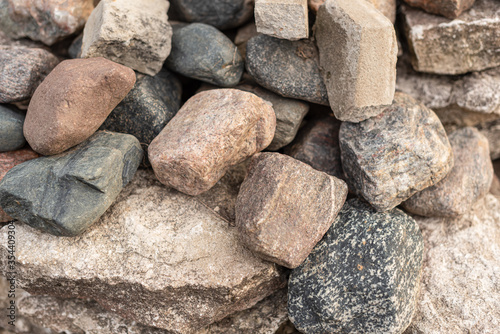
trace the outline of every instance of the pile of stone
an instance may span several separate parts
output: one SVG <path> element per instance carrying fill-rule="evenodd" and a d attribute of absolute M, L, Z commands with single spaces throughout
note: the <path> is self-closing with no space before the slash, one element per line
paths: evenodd
<path fill-rule="evenodd" d="M 4 310 L 15 303 L 17 321 L 2 317 L 0 327 L 14 333 L 135 333 L 139 334 L 232 333 L 495 333 L 500 325 L 500 201 L 500 181 L 495 177 L 492 159 L 500 158 L 500 7 L 497 0 L 437 1 L 413 0 L 253 0 L 218 1 L 158 0 L 58 0 L 34 1 L 0 0 L 0 222 L 0 270 L 4 276 L 0 304 Z M 13 230 L 15 235 L 15 261 L 8 262 Z"/>

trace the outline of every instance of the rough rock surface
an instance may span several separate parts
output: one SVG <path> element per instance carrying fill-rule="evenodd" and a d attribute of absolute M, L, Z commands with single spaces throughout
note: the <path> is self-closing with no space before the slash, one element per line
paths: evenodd
<path fill-rule="evenodd" d="M 289 268 L 294 268 L 300 265 L 334 222 L 335 218 L 345 202 L 347 194 L 347 186 L 343 181 L 324 173 L 288 156 L 277 153 L 266 152 L 256 155 L 252 160 L 248 175 L 241 186 L 236 203 L 236 224 L 240 232 L 240 237 L 247 247 L 262 258 Z"/>
<path fill-rule="evenodd" d="M 339 136 L 343 169 L 347 177 L 349 186 L 360 194 L 373 206 L 379 211 L 385 211 L 393 208 L 416 193 L 438 182 L 446 176 L 453 167 L 453 156 L 451 147 L 443 127 L 435 113 L 405 94 L 396 92 L 394 103 L 388 107 L 380 107 L 379 115 L 359 123 L 343 122 L 341 126 Z"/>
<path fill-rule="evenodd" d="M 0 87 L 0 103 L 9 103 L 27 100 L 32 96 L 36 88 L 59 62 L 56 56 L 48 51 L 38 48 L 12 47 L 0 47 L 0 76 L 2 80 Z"/>
<path fill-rule="evenodd" d="M 327 89 L 330 105 L 336 117 L 341 121 L 359 122 L 376 115 L 377 108 L 365 108 L 370 106 L 385 105 L 391 104 L 394 96 L 395 88 L 397 53 L 398 47 L 394 28 L 391 22 L 384 16 L 371 4 L 364 0 L 328 0 L 319 8 L 315 26 L 315 35 L 319 51 L 319 57 L 322 76 Z"/>
<path fill-rule="evenodd" d="M 488 193 L 491 186 L 493 175 L 493 168 L 490 156 L 488 141 L 478 130 L 474 128 L 467 127 L 455 131 L 448 136 L 453 151 L 454 161 L 454 166 L 447 176 L 439 182 L 432 186 L 425 189 L 409 198 L 404 204 L 405 210 L 418 215 L 432 217 L 457 217 L 465 214 L 471 209 L 475 202 L 483 197 Z"/>
<path fill-rule="evenodd" d="M 103 131 L 97 133 L 83 143 L 68 152 L 52 157 L 44 157 L 26 162 L 11 169 L 3 178 L 0 184 L 0 205 L 7 214 L 40 230 L 59 236 L 74 236 L 80 234 L 98 219 L 109 207 L 114 201 L 124 186 L 131 180 L 141 161 L 143 153 L 138 140 L 132 136 Z"/>
<path fill-rule="evenodd" d="M 103 58 L 99 58 L 66 60 L 60 63 L 47 77 L 35 92 L 29 106 L 24 125 L 24 134 L 31 147 L 36 151 L 44 155 L 58 154 L 82 142 L 91 136 L 105 120 L 110 113 L 133 87 L 135 80 L 135 74 L 131 69 Z"/>
<path fill-rule="evenodd" d="M 309 40 L 291 41 L 284 40 L 265 35 L 260 35 L 250 39 L 247 43 L 246 68 L 250 75 L 256 80 L 258 84 L 280 95 L 291 98 L 299 99 L 323 105 L 328 105 L 328 94 L 319 70 L 318 63 L 318 52 L 313 42 Z"/>
<path fill-rule="evenodd" d="M 150 0 L 146 1 L 126 0 L 101 0 L 90 16 L 84 30 L 81 51 L 81 57 L 85 58 L 94 57 L 103 57 L 149 75 L 155 75 L 160 71 L 171 50 L 172 29 L 168 21 L 167 13 L 169 2 L 164 0 Z"/>
<path fill-rule="evenodd" d="M 216 212 L 201 204 L 197 199 L 161 185 L 150 171 L 140 170 L 129 186 L 124 189 L 116 202 L 96 224 L 78 238 L 62 238 L 42 233 L 23 224 L 16 224 L 17 252 L 17 274 L 19 286 L 31 293 L 73 298 L 87 298 L 95 300 L 105 308 L 139 323 L 166 329 L 172 333 L 188 333 L 222 319 L 232 313 L 249 308 L 257 302 L 283 286 L 284 278 L 277 266 L 255 257 L 239 243 L 236 230 L 219 217 Z M 6 246 L 6 230 L 0 230 L 0 244 Z M 1 260 L 6 259 L 5 248 L 1 246 Z"/>
<path fill-rule="evenodd" d="M 498 38 L 500 31 L 500 14 L 497 0 L 476 0 L 474 6 L 468 11 L 460 15 L 458 19 L 452 21 L 442 17 L 426 13 L 421 10 L 402 5 L 401 11 L 404 18 L 405 31 L 412 55 L 412 64 L 416 71 L 441 74 L 462 74 L 473 71 L 480 71 L 488 68 L 492 68 L 500 65 L 500 38 Z"/>
<path fill-rule="evenodd" d="M 475 0 L 441 0 L 437 1 L 433 0 L 403 0 L 408 4 L 414 7 L 418 7 L 423 9 L 429 13 L 438 14 L 446 17 L 450 19 L 454 19 L 458 17 L 461 13 L 467 10 L 474 4 Z"/>
<path fill-rule="evenodd" d="M 335 222 L 302 265 L 292 271 L 289 282 L 288 309 L 290 319 L 301 332 L 314 334 L 331 333 L 400 333 L 409 325 L 414 313 L 422 266 L 424 245 L 421 233 L 414 219 L 398 209 L 385 213 L 377 213 L 367 204 L 358 199 L 351 199 L 344 205 Z"/>
<path fill-rule="evenodd" d="M 373 4 L 376 8 L 394 24 L 396 19 L 396 0 L 366 0 Z M 320 6 L 325 3 L 326 0 L 308 0 L 309 7 L 313 12 L 317 12 Z"/>
<path fill-rule="evenodd" d="M 267 147 L 273 139 L 276 126 L 276 119 L 273 109 L 270 104 L 253 94 L 233 89 L 218 89 L 199 93 L 190 98 L 149 146 L 149 159 L 157 177 L 164 184 L 175 188 L 187 194 L 197 195 L 211 188 L 225 173 L 229 167 L 242 161 Z"/>
<path fill-rule="evenodd" d="M 490 122 L 482 123 L 477 126 L 481 133 L 488 139 L 490 151 L 490 156 L 492 160 L 499 159 L 500 157 L 500 119 Z"/>
<path fill-rule="evenodd" d="M 23 133 L 23 127 L 25 115 L 22 111 L 2 105 L 0 105 L 0 152 L 10 151 L 17 150 L 23 147 L 26 143 Z"/>
<path fill-rule="evenodd" d="M 309 37 L 309 25 L 307 0 L 256 0 L 255 5 L 255 21 L 258 32 L 281 39 L 294 40 L 304 39 Z"/>

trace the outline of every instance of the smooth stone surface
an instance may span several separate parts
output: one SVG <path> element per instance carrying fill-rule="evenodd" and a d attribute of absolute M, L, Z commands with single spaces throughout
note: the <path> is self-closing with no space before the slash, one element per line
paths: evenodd
<path fill-rule="evenodd" d="M 377 213 L 367 204 L 358 199 L 351 199 L 344 205 L 335 222 L 302 265 L 292 271 L 289 282 L 288 307 L 289 317 L 299 331 L 312 334 L 335 333 L 401 333 L 410 324 L 415 308 L 423 259 L 423 239 L 416 221 L 397 208 L 387 213 Z"/>
<path fill-rule="evenodd" d="M 150 0 L 146 1 L 126 0 L 101 0 L 90 16 L 84 30 L 81 51 L 81 58 L 103 57 L 149 75 L 155 75 L 160 71 L 171 50 L 172 29 L 168 21 L 167 11 L 170 3 L 164 0 Z"/>
<path fill-rule="evenodd" d="M 257 32 L 282 39 L 291 40 L 297 40 L 309 37 L 309 25 L 307 0 L 255 0 L 255 9 L 254 13 Z"/>
<path fill-rule="evenodd" d="M 244 62 L 237 48 L 228 37 L 214 27 L 200 23 L 194 23 L 187 25 L 174 25 L 172 41 L 172 51 L 165 64 L 169 69 L 191 78 L 196 79 L 219 86 L 226 87 L 231 87 L 238 84 L 243 73 L 244 67 Z"/>
<path fill-rule="evenodd" d="M 44 157 L 26 162 L 9 170 L 0 183 L 0 205 L 7 214 L 26 223 L 32 227 L 57 236 L 74 236 L 80 234 L 96 221 L 109 207 L 114 201 L 124 186 L 131 180 L 141 161 L 143 153 L 139 143 L 133 136 L 103 131 L 97 133 L 86 141 L 68 152 L 52 157 Z"/>
<path fill-rule="evenodd" d="M 47 77 L 35 92 L 29 106 L 24 125 L 24 134 L 31 147 L 40 154 L 47 155 L 57 154 L 84 141 L 96 131 L 110 113 L 133 87 L 135 80 L 135 73 L 131 69 L 103 58 L 99 58 L 64 60 Z"/>
<path fill-rule="evenodd" d="M 12 47 L 5 46 L 0 48 L 0 76 L 2 80 L 0 87 L 0 103 L 9 103 L 23 101 L 31 98 L 35 90 L 38 86 L 59 62 L 58 58 L 48 51 L 38 48 Z"/>
<path fill-rule="evenodd" d="M 249 74 L 256 80 L 258 84 L 282 96 L 311 102 L 324 105 L 328 105 L 328 94 L 319 70 L 318 63 L 318 52 L 313 42 L 309 40 L 291 41 L 283 40 L 265 35 L 260 35 L 250 39 L 247 43 L 246 68 Z"/>
<path fill-rule="evenodd" d="M 441 15 L 446 17 L 450 19 L 454 19 L 458 17 L 461 13 L 467 10 L 474 4 L 475 0 L 441 0 L 437 1 L 433 0 L 403 0 L 408 4 L 414 7 L 422 8 L 424 10 L 429 13 Z"/>
<path fill-rule="evenodd" d="M 499 159 L 500 157 L 500 119 L 490 122 L 480 123 L 477 127 L 482 134 L 488 139 L 490 151 L 490 156 L 492 160 Z"/>
<path fill-rule="evenodd" d="M 21 149 L 26 143 L 23 133 L 23 126 L 25 117 L 25 113 L 12 107 L 8 107 L 0 104 L 0 152 L 11 151 Z"/>
<path fill-rule="evenodd" d="M 396 19 L 396 0 L 366 0 L 373 4 L 376 8 L 394 24 Z M 325 3 L 326 0 L 308 0 L 309 7 L 312 11 L 316 13 L 321 5 Z"/>
<path fill-rule="evenodd" d="M 270 104 L 253 94 L 234 89 L 219 89 L 200 92 L 189 99 L 149 146 L 149 159 L 157 177 L 163 184 L 173 187 L 189 195 L 198 195 L 210 189 L 225 173 L 230 166 L 237 164 L 267 147 L 273 139 L 276 126 L 276 117 Z"/>
<path fill-rule="evenodd" d="M 403 93 L 396 93 L 394 103 L 388 107 L 380 107 L 379 115 L 363 122 L 357 123 L 342 122 L 339 135 L 343 168 L 348 180 L 349 187 L 361 194 L 378 211 L 390 210 L 413 195 L 417 192 L 435 184 L 445 177 L 453 167 L 453 153 L 444 129 L 434 112 Z"/>

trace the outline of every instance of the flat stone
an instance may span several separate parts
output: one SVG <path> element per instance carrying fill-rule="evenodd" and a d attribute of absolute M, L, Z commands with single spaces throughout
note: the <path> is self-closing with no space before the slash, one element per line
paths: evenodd
<path fill-rule="evenodd" d="M 500 29 L 500 12 L 498 12 L 498 4 L 496 0 L 476 0 L 472 8 L 462 14 L 455 20 L 451 21 L 445 18 L 427 13 L 421 10 L 402 5 L 400 10 L 403 16 L 406 37 L 410 46 L 412 57 L 412 65 L 416 71 L 441 74 L 462 74 L 473 71 L 479 71 L 489 68 L 500 66 L 500 54 L 498 50 L 500 46 L 500 41 L 498 37 Z"/>
<path fill-rule="evenodd" d="M 397 41 L 394 28 L 391 22 L 371 4 L 364 0 L 328 0 L 319 8 L 315 26 L 315 35 L 319 51 L 319 56 L 323 79 L 327 88 L 329 101 L 336 118 L 343 121 L 358 122 L 373 116 L 377 109 L 365 107 L 391 104 L 394 96 L 396 79 Z"/>
<path fill-rule="evenodd" d="M 358 199 L 351 199 L 344 205 L 335 222 L 302 265 L 292 271 L 289 282 L 288 305 L 289 317 L 299 331 L 312 334 L 331 333 L 402 333 L 410 323 L 414 313 L 423 259 L 423 239 L 416 221 L 397 208 L 385 213 L 378 213 L 366 203 Z"/>
<path fill-rule="evenodd" d="M 36 41 L 40 41 L 47 45 L 51 45 L 58 41 L 79 31 L 85 24 L 94 7 L 93 0 L 44 1 L 0 0 L 0 29 L 10 37 L 16 39 L 26 37 Z"/>
<path fill-rule="evenodd" d="M 167 11 L 170 3 L 164 0 L 137 1 L 133 0 L 101 0 L 90 16 L 84 30 L 81 51 L 81 58 L 103 57 L 149 75 L 155 75 L 160 71 L 166 58 L 170 53 L 171 47 L 172 29 L 168 21 Z"/>
<path fill-rule="evenodd" d="M 52 157 L 44 157 L 28 161 L 13 168 L 4 176 L 0 185 L 0 205 L 7 214 L 37 229 L 59 236 L 74 236 L 82 233 L 102 215 L 114 201 L 122 189 L 131 179 L 138 167 L 142 159 L 142 150 L 137 139 L 132 136 L 103 131 L 97 133 L 83 143 L 68 152 Z"/>
<path fill-rule="evenodd" d="M 385 16 L 394 24 L 396 19 L 396 0 L 366 0 L 373 4 L 376 8 L 378 10 Z M 325 3 L 326 0 L 308 0 L 309 7 L 312 11 L 316 13 L 321 5 Z"/>
<path fill-rule="evenodd" d="M 38 48 L 12 47 L 4 46 L 0 48 L 0 76 L 2 79 L 2 84 L 0 87 L 0 103 L 9 103 L 23 101 L 31 98 L 36 88 L 60 61 L 51 52 Z"/>
<path fill-rule="evenodd" d="M 99 58 L 66 60 L 60 63 L 47 77 L 35 92 L 29 106 L 24 125 L 24 134 L 31 147 L 36 151 L 44 155 L 51 155 L 60 153 L 82 142 L 91 136 L 105 120 L 110 113 L 133 87 L 135 80 L 135 74 L 131 69 L 103 58 Z"/>
<path fill-rule="evenodd" d="M 25 115 L 24 113 L 16 108 L 0 105 L 0 152 L 11 151 L 21 149 L 26 143 L 23 133 L 23 127 Z"/>
<path fill-rule="evenodd" d="M 490 156 L 492 160 L 500 159 L 500 119 L 490 122 L 480 123 L 477 127 L 484 136 L 488 139 L 490 151 Z"/>
<path fill-rule="evenodd" d="M 197 23 L 186 25 L 174 25 L 172 41 L 172 51 L 165 64 L 168 68 L 185 76 L 196 79 L 219 86 L 230 87 L 237 85 L 241 78 L 244 68 L 244 62 L 236 47 L 229 38 L 215 28 L 206 24 Z"/>
<path fill-rule="evenodd" d="M 164 184 L 175 188 L 189 195 L 198 195 L 211 188 L 225 173 L 230 166 L 237 164 L 267 147 L 273 139 L 276 126 L 276 117 L 270 104 L 253 94 L 233 89 L 219 89 L 200 92 L 189 99 L 149 146 L 149 159 L 157 177 Z"/>
<path fill-rule="evenodd" d="M 488 193 L 493 179 L 493 168 L 490 156 L 488 140 L 475 128 L 467 127 L 455 131 L 448 136 L 453 151 L 454 161 L 454 166 L 447 176 L 436 184 L 417 193 L 404 202 L 403 207 L 409 212 L 423 216 L 434 217 L 457 217 L 466 214 L 476 202 Z"/>
<path fill-rule="evenodd" d="M 281 39 L 294 40 L 304 39 L 309 37 L 309 25 L 307 0 L 256 0 L 255 5 L 255 21 L 258 32 Z"/>
<path fill-rule="evenodd" d="M 461 13 L 467 10 L 474 4 L 475 0 L 443 0 L 439 1 L 425 0 L 404 0 L 407 4 L 416 7 L 421 8 L 429 13 L 441 15 L 450 19 L 454 19 L 460 16 Z"/>
<path fill-rule="evenodd" d="M 339 135 L 343 168 L 348 180 L 349 188 L 358 192 L 378 211 L 390 210 L 416 193 L 437 183 L 449 173 L 453 166 L 453 153 L 444 129 L 435 113 L 404 93 L 396 93 L 394 103 L 388 107 L 379 107 L 378 116 L 359 123 L 342 122 Z"/>
<path fill-rule="evenodd" d="M 256 80 L 258 84 L 282 96 L 311 102 L 324 105 L 328 105 L 328 98 L 327 91 L 320 73 L 318 65 L 318 52 L 314 43 L 310 40 L 291 41 L 279 39 L 265 35 L 259 35 L 249 40 L 247 44 L 246 64 L 246 68 L 249 74 Z"/>

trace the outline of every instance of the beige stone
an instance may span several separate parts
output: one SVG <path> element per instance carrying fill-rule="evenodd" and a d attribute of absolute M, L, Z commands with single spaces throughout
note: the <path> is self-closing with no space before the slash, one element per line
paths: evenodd
<path fill-rule="evenodd" d="M 283 39 L 292 40 L 304 39 L 309 37 L 308 9 L 307 0 L 256 0 L 255 5 L 255 20 L 257 32 Z"/>
<path fill-rule="evenodd" d="M 366 0 L 373 4 L 376 8 L 394 24 L 396 19 L 396 0 Z M 326 0 L 308 0 L 308 4 L 310 9 L 314 12 L 318 11 L 320 6 L 325 3 Z"/>
<path fill-rule="evenodd" d="M 437 14 L 444 16 L 450 19 L 456 18 L 463 12 L 468 9 L 474 4 L 475 0 L 416 0 L 403 0 L 408 4 L 412 6 L 421 8 L 430 13 Z"/>

